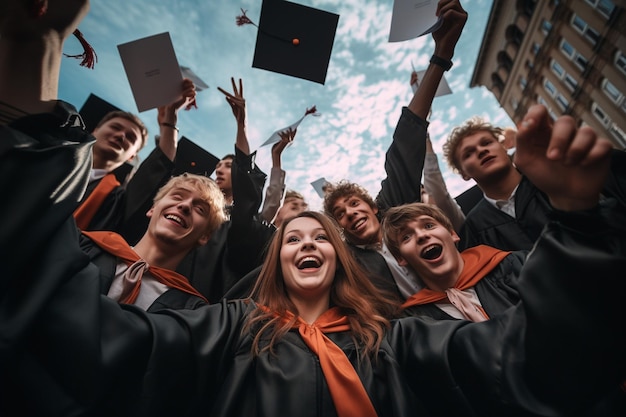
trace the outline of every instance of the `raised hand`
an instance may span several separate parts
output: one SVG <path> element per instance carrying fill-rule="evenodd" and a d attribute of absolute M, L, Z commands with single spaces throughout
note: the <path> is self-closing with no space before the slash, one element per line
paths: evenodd
<path fill-rule="evenodd" d="M 462 7 L 458 0 L 441 0 L 438 5 L 436 15 L 443 18 L 443 22 L 440 28 L 433 32 L 432 36 L 435 42 L 435 55 L 447 59 L 451 59 L 454 53 L 454 49 L 463 29 L 468 17 L 467 13 Z"/>
<path fill-rule="evenodd" d="M 189 78 L 184 78 L 182 85 L 182 95 L 173 102 L 158 108 L 158 114 L 157 119 L 159 123 L 165 123 L 176 124 L 177 120 L 177 114 L 180 109 L 184 107 L 187 108 L 195 99 L 197 93 L 194 83 Z"/>
<path fill-rule="evenodd" d="M 573 118 L 569 116 L 562 116 L 553 122 L 544 105 L 536 105 L 531 107 L 518 127 L 515 156 L 514 161 L 516 165 L 536 186 L 547 194 L 553 206 L 557 209 L 566 211 L 583 210 L 594 207 L 597 203 L 608 173 L 610 152 L 612 148 L 611 142 L 598 136 L 592 128 L 587 126 L 578 128 Z"/>
<path fill-rule="evenodd" d="M 238 88 L 233 77 L 231 77 L 231 81 L 233 89 L 233 93 L 232 94 L 228 92 L 220 87 L 218 87 L 218 91 L 219 91 L 225 95 L 226 100 L 231 107 L 233 114 L 237 120 L 238 124 L 245 124 L 246 112 L 246 104 L 245 99 L 243 93 L 243 86 L 242 81 L 243 80 L 239 79 L 239 86 Z"/>

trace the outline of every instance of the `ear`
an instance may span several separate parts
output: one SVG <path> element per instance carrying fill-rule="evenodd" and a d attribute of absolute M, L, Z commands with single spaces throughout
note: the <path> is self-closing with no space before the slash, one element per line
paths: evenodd
<path fill-rule="evenodd" d="M 151 218 L 154 213 L 154 207 L 151 207 L 146 213 L 146 217 Z"/>
<path fill-rule="evenodd" d="M 408 262 L 401 256 L 395 256 L 395 258 L 397 262 L 400 266 L 405 266 L 403 267 L 409 266 Z"/>
<path fill-rule="evenodd" d="M 373 212 L 376 216 L 378 214 L 379 210 L 380 209 L 376 206 L 375 206 L 373 207 L 372 208 Z"/>
<path fill-rule="evenodd" d="M 456 232 L 457 231 L 452 230 L 451 233 L 452 238 L 454 243 L 457 244 L 460 240 L 460 238 Z"/>
<path fill-rule="evenodd" d="M 136 156 L 136 154 L 131 155 L 129 158 L 128 158 L 126 162 L 129 162 L 133 160 Z"/>
<path fill-rule="evenodd" d="M 211 237 L 211 235 L 209 234 L 204 234 L 198 239 L 197 244 L 198 246 L 202 246 L 207 244 Z"/>

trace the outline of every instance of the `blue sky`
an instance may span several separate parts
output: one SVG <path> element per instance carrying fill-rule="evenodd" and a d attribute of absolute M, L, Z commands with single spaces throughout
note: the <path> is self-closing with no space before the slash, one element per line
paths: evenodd
<path fill-rule="evenodd" d="M 321 200 L 309 183 L 321 177 L 333 182 L 345 179 L 360 183 L 375 197 L 384 176 L 384 155 L 389 144 L 402 107 L 409 102 L 412 94 L 409 82 L 412 63 L 417 70 L 425 69 L 435 46 L 430 35 L 396 44 L 388 42 L 393 0 L 298 0 L 297 3 L 339 14 L 339 21 L 326 80 L 324 85 L 251 67 L 257 31 L 252 25 L 236 27 L 235 18 L 243 7 L 253 21 L 258 22 L 262 0 L 134 0 L 91 1 L 91 10 L 79 28 L 98 53 L 98 62 L 93 70 L 78 66 L 78 61 L 67 58 L 62 63 L 59 97 L 80 108 L 91 92 L 125 110 L 138 112 L 116 45 L 163 32 L 169 32 L 180 65 L 188 66 L 211 87 L 197 94 L 198 109 L 179 112 L 180 133 L 219 157 L 233 152 L 236 128 L 235 119 L 218 86 L 231 90 L 230 77 L 242 78 L 247 102 L 248 135 L 251 149 L 257 151 L 257 164 L 269 175 L 271 164 L 270 146 L 259 147 L 276 130 L 287 126 L 299 119 L 307 108 L 316 104 L 320 117 L 306 117 L 299 128 L 294 143 L 283 152 L 283 168 L 287 173 L 286 186 L 304 194 L 312 209 L 321 209 Z M 488 0 L 468 0 L 462 3 L 470 15 L 456 50 L 453 68 L 445 75 L 454 94 L 435 98 L 429 131 L 451 194 L 455 196 L 473 185 L 448 170 L 441 154 L 442 145 L 452 128 L 474 115 L 479 115 L 500 126 L 512 126 L 512 122 L 486 88 L 468 88 L 492 2 Z M 138 114 L 148 126 L 151 138 L 158 132 L 155 109 Z M 68 55 L 82 52 L 79 43 L 72 37 L 66 43 L 64 50 Z M 155 147 L 152 139 L 139 155 L 144 158 Z"/>

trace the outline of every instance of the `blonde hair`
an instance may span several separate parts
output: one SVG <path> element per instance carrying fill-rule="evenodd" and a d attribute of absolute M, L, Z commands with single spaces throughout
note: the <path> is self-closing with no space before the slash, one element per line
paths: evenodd
<path fill-rule="evenodd" d="M 398 236 L 407 224 L 421 216 L 425 215 L 432 218 L 453 233 L 454 228 L 450 220 L 441 209 L 431 204 L 423 203 L 411 203 L 390 208 L 386 212 L 382 222 L 382 226 L 383 239 L 390 252 L 397 258 L 400 257 L 399 244 Z"/>
<path fill-rule="evenodd" d="M 466 121 L 461 125 L 454 128 L 443 147 L 443 153 L 449 167 L 456 173 L 462 173 L 461 167 L 457 157 L 456 152 L 462 141 L 466 137 L 481 131 L 485 131 L 491 133 L 499 142 L 503 137 L 503 129 L 495 126 L 478 116 L 474 116 Z"/>
<path fill-rule="evenodd" d="M 160 200 L 173 189 L 184 184 L 189 186 L 200 193 L 202 200 L 206 202 L 210 207 L 210 211 L 208 217 L 209 221 L 207 225 L 206 232 L 212 234 L 228 219 L 224 210 L 225 202 L 224 195 L 215 182 L 211 179 L 205 176 L 188 173 L 183 174 L 173 177 L 163 186 L 159 189 L 153 201 L 155 203 Z"/>

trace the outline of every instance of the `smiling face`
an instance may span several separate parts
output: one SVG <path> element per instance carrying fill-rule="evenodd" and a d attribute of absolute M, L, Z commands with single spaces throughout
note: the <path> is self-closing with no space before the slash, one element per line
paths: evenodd
<path fill-rule="evenodd" d="M 93 148 L 94 156 L 94 168 L 107 168 L 103 163 L 113 164 L 113 169 L 136 156 L 143 144 L 142 131 L 139 126 L 129 120 L 122 117 L 114 117 L 96 128 L 93 132 L 96 141 Z M 95 166 L 97 161 L 101 161 L 99 166 Z"/>
<path fill-rule="evenodd" d="M 215 181 L 222 191 L 226 196 L 230 196 L 232 193 L 232 182 L 231 178 L 232 158 L 225 158 L 220 160 L 216 166 L 215 173 Z"/>
<path fill-rule="evenodd" d="M 343 229 L 345 235 L 352 243 L 361 245 L 368 244 L 379 243 L 382 237 L 381 232 L 380 223 L 376 215 L 378 212 L 378 207 L 372 207 L 360 197 L 353 195 L 351 196 L 337 198 L 332 207 L 332 216 Z"/>
<path fill-rule="evenodd" d="M 514 168 L 510 158 L 505 149 L 495 137 L 489 131 L 480 131 L 464 137 L 456 149 L 456 159 L 458 162 L 458 167 L 464 179 L 473 179 L 479 184 L 493 182 L 504 177 L 508 172 Z"/>
<path fill-rule="evenodd" d="M 337 255 L 333 245 L 329 241 L 325 230 L 318 220 L 308 217 L 299 217 L 291 221 L 286 225 L 282 238 L 280 253 L 280 263 L 285 287 L 290 298 L 297 304 L 300 299 L 308 303 L 323 300 L 329 300 L 331 287 L 335 276 L 337 261 Z"/>
<path fill-rule="evenodd" d="M 423 280 L 430 289 L 442 291 L 454 285 L 460 275 L 463 268 L 463 261 L 455 244 L 460 240 L 456 233 L 448 229 L 432 217 L 427 215 L 421 215 L 409 221 L 399 229 L 394 239 L 397 243 L 399 254 L 398 263 L 403 266 L 410 265 Z"/>
<path fill-rule="evenodd" d="M 173 188 L 160 199 L 154 202 L 153 207 L 146 213 L 150 220 L 147 233 L 157 241 L 176 247 L 176 251 L 187 251 L 199 245 L 205 244 L 211 236 L 207 231 L 210 220 L 210 205 L 202 196 L 199 191 L 184 183 Z"/>

